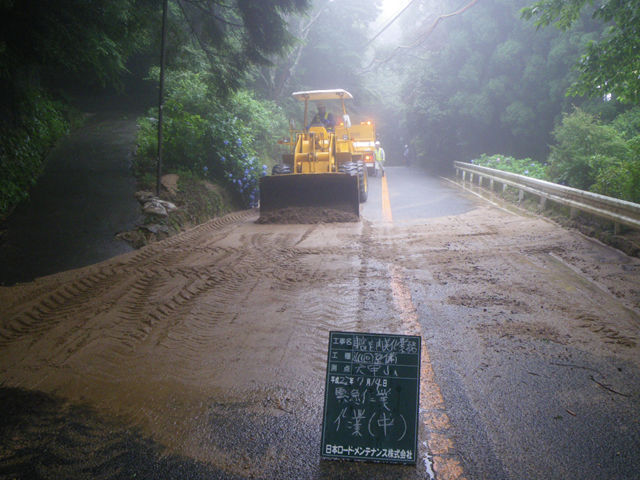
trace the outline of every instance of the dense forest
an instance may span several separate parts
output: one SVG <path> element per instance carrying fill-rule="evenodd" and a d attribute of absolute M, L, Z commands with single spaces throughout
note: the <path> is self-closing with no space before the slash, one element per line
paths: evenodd
<path fill-rule="evenodd" d="M 403 145 L 408 144 L 417 165 L 443 174 L 450 171 L 453 160 L 472 161 L 640 203 L 640 34 L 636 28 L 640 14 L 640 0 L 621 2 L 614 0 L 467 0 L 407 0 L 401 3 L 375 0 L 167 0 L 163 163 L 165 171 L 184 172 L 213 181 L 233 191 L 240 204 L 248 206 L 259 202 L 258 177 L 280 159 L 278 140 L 288 133 L 289 117 L 301 117 L 301 107 L 291 99 L 292 91 L 343 88 L 355 96 L 350 106 L 355 120 L 374 120 L 390 163 L 401 161 Z M 115 91 L 134 96 L 141 85 L 158 89 L 163 3 L 149 0 L 0 0 L 0 218 L 26 197 L 42 168 L 42 161 L 54 141 L 77 125 L 80 117 L 69 101 L 75 93 Z M 157 151 L 158 108 L 140 119 L 139 148 L 134 172 L 141 180 L 154 176 Z"/>

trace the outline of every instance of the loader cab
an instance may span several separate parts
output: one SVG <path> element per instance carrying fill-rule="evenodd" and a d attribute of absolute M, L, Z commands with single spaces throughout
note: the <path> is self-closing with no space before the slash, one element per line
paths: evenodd
<path fill-rule="evenodd" d="M 322 127 L 328 132 L 333 132 L 336 124 L 336 120 L 331 110 L 327 108 L 326 102 L 324 100 L 320 100 L 316 102 L 317 113 L 315 113 L 310 122 L 307 126 L 307 131 L 312 127 Z"/>

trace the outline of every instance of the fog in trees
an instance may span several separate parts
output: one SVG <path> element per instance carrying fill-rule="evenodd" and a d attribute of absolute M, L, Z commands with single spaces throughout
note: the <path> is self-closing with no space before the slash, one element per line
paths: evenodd
<path fill-rule="evenodd" d="M 633 177 L 640 150 L 640 123 L 635 121 L 637 86 L 633 81 L 637 56 L 622 55 L 638 41 L 631 19 L 640 9 L 640 2 L 603 1 L 601 10 L 584 0 L 540 0 L 530 10 L 533 0 L 319 0 L 241 0 L 215 1 L 169 0 L 167 77 L 172 106 L 168 120 L 181 133 L 175 140 L 176 162 L 199 175 L 214 173 L 240 193 L 248 204 L 255 203 L 257 193 L 238 181 L 255 175 L 258 164 L 268 167 L 280 160 L 277 139 L 288 135 L 288 117 L 301 117 L 301 105 L 290 97 L 294 91 L 341 88 L 354 94 L 349 106 L 354 121 L 373 120 L 391 165 L 401 160 L 404 145 L 409 145 L 417 166 L 441 173 L 450 173 L 453 160 L 469 161 L 496 154 L 546 163 L 557 140 L 558 129 L 578 109 L 584 136 L 600 122 L 611 123 L 630 153 L 628 159 L 610 159 L 617 173 L 588 173 L 603 190 L 619 178 Z M 40 159 L 52 141 L 67 128 L 51 97 L 63 99 L 76 93 L 79 80 L 133 94 L 143 84 L 157 89 L 161 6 L 148 0 L 119 0 L 103 10 L 100 1 L 5 2 L 0 5 L 0 68 L 2 136 L 18 143 L 2 152 L 2 177 L 20 179 L 0 201 L 0 212 L 21 199 L 40 171 Z M 155 111 L 149 113 L 143 143 L 152 152 Z M 229 163 L 228 137 L 231 131 L 242 144 Z M 14 154 L 36 146 L 26 163 Z M 537 27 L 553 23 L 558 15 L 564 29 Z M 52 113 L 45 120 L 29 116 L 35 111 Z M 599 70 L 596 58 L 612 60 Z M 626 81 L 615 82 L 619 65 Z M 572 156 L 563 156 L 563 163 L 574 161 Z"/>

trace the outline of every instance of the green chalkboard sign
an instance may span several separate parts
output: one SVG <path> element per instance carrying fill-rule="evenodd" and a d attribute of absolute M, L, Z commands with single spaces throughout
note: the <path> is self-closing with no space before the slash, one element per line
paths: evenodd
<path fill-rule="evenodd" d="M 325 393 L 321 457 L 399 463 L 417 463 L 417 421 L 418 417 L 421 340 L 418 336 L 340 332 L 330 332 Z"/>

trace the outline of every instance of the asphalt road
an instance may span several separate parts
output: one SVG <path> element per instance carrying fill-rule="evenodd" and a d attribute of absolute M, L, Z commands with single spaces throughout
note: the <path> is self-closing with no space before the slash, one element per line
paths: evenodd
<path fill-rule="evenodd" d="M 136 129 L 136 118 L 151 106 L 151 98 L 138 96 L 133 98 L 117 97 L 78 100 L 78 107 L 88 115 L 83 127 L 58 141 L 46 159 L 44 172 L 30 192 L 29 200 L 18 205 L 16 209 L 1 226 L 0 247 L 0 285 L 8 286 L 20 282 L 27 282 L 39 277 L 94 264 L 133 250 L 128 243 L 117 238 L 117 233 L 134 229 L 143 219 L 138 203 L 133 197 L 136 186 L 130 170 Z"/>
<path fill-rule="evenodd" d="M 387 193 L 391 215 L 391 219 L 394 223 L 402 225 L 414 222 L 420 222 L 426 219 L 463 214 L 475 208 L 477 201 L 473 196 L 467 196 L 458 189 L 453 188 L 446 182 L 417 168 L 395 167 L 387 167 Z M 369 177 L 369 199 L 362 207 L 363 215 L 373 221 L 386 218 L 383 211 L 382 196 L 383 181 L 381 177 Z"/>
<path fill-rule="evenodd" d="M 389 167 L 385 178 L 371 178 L 369 200 L 362 207 L 362 222 L 330 225 L 258 225 L 256 212 L 244 212 L 219 219 L 167 240 L 95 265 L 0 290 L 0 379 L 0 404 L 6 413 L 0 427 L 0 477 L 5 478 L 303 479 L 328 478 L 361 479 L 640 479 L 640 354 L 638 350 L 640 295 L 640 261 L 538 218 L 514 214 L 481 201 L 448 182 L 415 169 Z M 319 457 L 328 334 L 331 330 L 422 336 L 418 463 L 411 466 L 326 460 Z"/>

